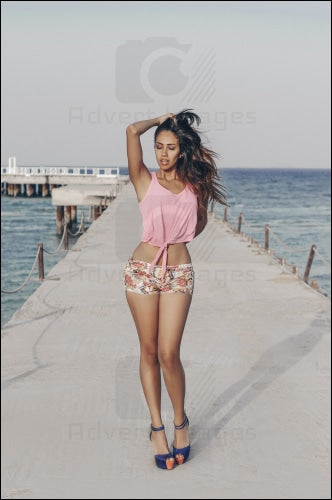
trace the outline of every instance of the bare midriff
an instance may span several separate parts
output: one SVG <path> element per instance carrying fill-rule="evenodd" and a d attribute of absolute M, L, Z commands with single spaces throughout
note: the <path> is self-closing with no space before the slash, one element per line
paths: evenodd
<path fill-rule="evenodd" d="M 191 263 L 191 259 L 186 243 L 177 243 L 173 244 L 168 244 L 168 251 L 167 266 L 173 266 L 183 264 Z M 154 246 L 146 242 L 141 242 L 136 248 L 132 255 L 133 260 L 138 260 L 150 263 L 153 261 L 159 249 L 159 246 Z M 156 265 L 161 266 L 162 264 L 162 254 Z"/>

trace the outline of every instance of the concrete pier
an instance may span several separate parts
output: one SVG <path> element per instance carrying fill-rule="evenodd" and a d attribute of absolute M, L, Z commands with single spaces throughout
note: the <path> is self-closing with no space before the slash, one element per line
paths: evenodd
<path fill-rule="evenodd" d="M 50 272 L 43 283 L 2 330 L 2 498 L 71 498 L 219 498 L 320 499 L 331 498 L 330 453 L 331 400 L 330 395 L 330 300 L 287 271 L 269 255 L 229 229 L 226 223 L 211 215 L 205 231 L 189 244 L 196 275 L 194 295 L 183 339 L 182 354 L 187 386 L 186 410 L 189 417 L 192 452 L 189 461 L 169 472 L 156 468 L 148 435 L 150 422 L 139 380 L 139 348 L 136 331 L 125 298 L 122 281 L 122 268 L 141 237 L 141 223 L 133 186 L 124 185 L 119 195 L 80 238 L 75 246 Z M 163 418 L 170 446 L 173 438 L 171 406 L 163 386 Z"/>
<path fill-rule="evenodd" d="M 106 206 L 111 203 L 118 193 L 121 188 L 121 184 L 112 184 L 108 185 L 93 186 L 79 185 L 64 186 L 52 189 L 52 204 L 57 206 L 76 205 L 99 205 L 100 201 L 104 201 Z"/>

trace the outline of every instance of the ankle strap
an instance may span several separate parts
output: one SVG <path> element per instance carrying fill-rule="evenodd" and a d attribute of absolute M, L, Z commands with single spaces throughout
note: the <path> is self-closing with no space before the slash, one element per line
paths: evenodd
<path fill-rule="evenodd" d="M 188 423 L 189 426 L 189 420 L 187 416 L 185 414 L 185 418 L 182 424 L 178 425 L 178 426 L 174 424 L 174 426 L 176 430 L 180 430 L 184 428 Z"/>
<path fill-rule="evenodd" d="M 159 427 L 153 427 L 151 423 L 151 431 L 161 431 L 165 429 L 164 426 L 165 425 L 163 425 Z"/>

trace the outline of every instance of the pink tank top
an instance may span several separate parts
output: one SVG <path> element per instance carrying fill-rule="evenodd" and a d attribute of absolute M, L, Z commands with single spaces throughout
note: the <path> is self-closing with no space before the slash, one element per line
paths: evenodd
<path fill-rule="evenodd" d="M 139 206 L 143 221 L 143 228 L 142 241 L 147 242 L 154 246 L 158 246 L 159 250 L 150 266 L 151 273 L 162 254 L 162 277 L 165 274 L 167 262 L 167 250 L 169 244 L 190 242 L 194 237 L 196 229 L 197 219 L 197 197 L 188 185 L 180 193 L 175 194 L 162 186 L 157 179 L 156 172 L 151 172 L 152 178 L 147 192 L 144 198 L 139 202 Z"/>

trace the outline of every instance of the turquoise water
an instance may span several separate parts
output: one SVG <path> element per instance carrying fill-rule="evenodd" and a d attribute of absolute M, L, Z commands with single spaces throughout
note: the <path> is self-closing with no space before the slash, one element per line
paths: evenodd
<path fill-rule="evenodd" d="M 223 182 L 228 192 L 228 201 L 230 205 L 227 218 L 236 228 L 240 211 L 243 215 L 242 230 L 264 244 L 264 225 L 269 224 L 271 229 L 287 248 L 270 234 L 270 247 L 277 256 L 284 257 L 287 263 L 299 266 L 299 272 L 303 275 L 311 245 L 316 243 L 318 252 L 326 262 L 331 262 L 331 170 L 307 169 L 237 169 L 222 170 Z M 2 268 L 1 289 L 13 290 L 19 287 L 29 274 L 34 262 L 39 242 L 49 251 L 54 251 L 62 239 L 56 235 L 56 210 L 51 202 L 51 198 L 28 198 L 20 197 L 14 198 L 3 195 L 1 199 L 1 264 Z M 1 293 L 1 326 L 7 323 L 13 314 L 37 288 L 40 284 L 37 266 L 31 281 L 18 292 L 10 294 Z M 309 278 L 317 280 L 322 292 L 331 295 L 331 272 L 326 263 L 322 262 L 316 253 Z M 44 254 L 45 277 L 49 271 L 65 254 L 63 250 L 55 255 Z M 77 214 L 79 224 L 82 210 L 84 212 L 87 230 L 89 225 L 89 207 L 78 207 Z M 216 207 L 215 211 L 222 217 L 224 213 L 223 207 Z M 73 246 L 77 238 L 69 237 L 69 247 Z M 299 253 L 291 249 L 303 249 L 307 251 Z M 120 173 L 127 174 L 127 170 L 123 168 Z"/>

